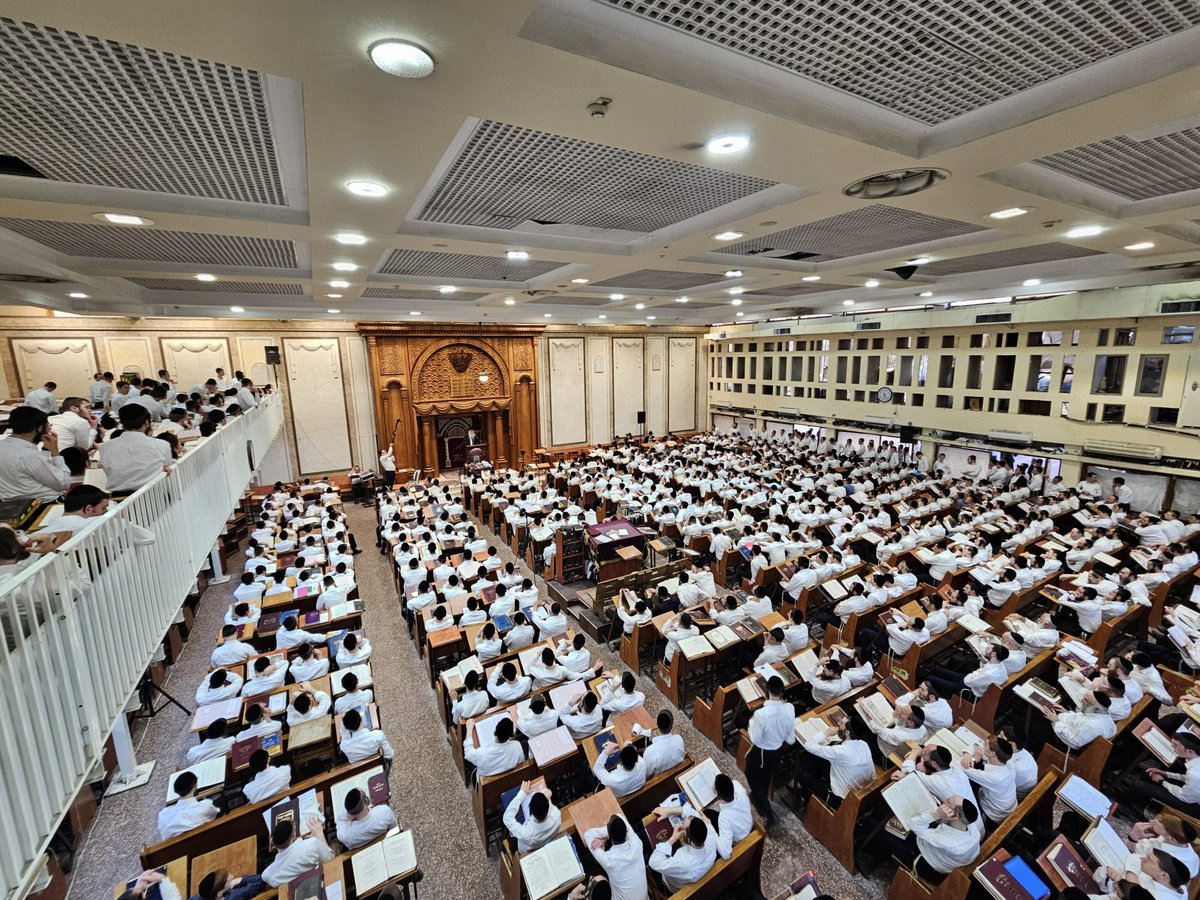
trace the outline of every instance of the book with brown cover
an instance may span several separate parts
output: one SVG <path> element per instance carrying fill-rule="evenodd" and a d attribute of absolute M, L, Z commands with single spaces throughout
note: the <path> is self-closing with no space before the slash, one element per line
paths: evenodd
<path fill-rule="evenodd" d="M 235 741 L 231 750 L 232 766 L 234 770 L 239 770 L 247 766 L 251 757 L 262 745 L 262 736 L 254 736 L 243 740 Z"/>
<path fill-rule="evenodd" d="M 268 613 L 261 616 L 257 625 L 257 630 L 259 634 L 269 634 L 278 631 L 280 625 L 281 617 L 281 613 Z"/>
<path fill-rule="evenodd" d="M 893 705 L 896 703 L 896 698 L 909 692 L 909 689 L 898 679 L 892 676 L 888 676 L 882 680 L 879 687 L 880 692 L 884 694 Z"/>
<path fill-rule="evenodd" d="M 380 772 L 369 777 L 367 782 L 368 788 L 368 798 L 372 806 L 377 806 L 386 805 L 390 800 L 390 787 L 386 773 Z"/>
<path fill-rule="evenodd" d="M 301 875 L 287 884 L 286 900 L 324 900 L 325 895 L 322 884 L 322 869 L 317 867 Z"/>
<path fill-rule="evenodd" d="M 1096 889 L 1091 869 L 1074 847 L 1060 836 L 1045 855 L 1050 865 L 1068 885 L 1072 885 L 1087 893 L 1094 893 Z"/>
<path fill-rule="evenodd" d="M 993 856 L 975 870 L 974 877 L 998 900 L 1033 900 L 1033 897 L 1007 869 L 1004 861 Z"/>
<path fill-rule="evenodd" d="M 285 821 L 291 821 L 295 833 L 299 833 L 301 826 L 299 815 L 299 803 L 297 797 L 291 796 L 272 806 L 270 812 L 272 834 L 278 824 Z"/>
<path fill-rule="evenodd" d="M 661 818 L 656 818 L 646 826 L 646 832 L 652 846 L 656 845 L 663 842 L 669 842 L 674 831 L 674 827 L 669 820 Z"/>

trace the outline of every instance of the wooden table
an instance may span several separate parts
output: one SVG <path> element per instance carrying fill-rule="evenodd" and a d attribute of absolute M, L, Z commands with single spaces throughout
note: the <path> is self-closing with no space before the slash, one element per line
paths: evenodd
<path fill-rule="evenodd" d="M 615 714 L 610 722 L 611 727 L 619 742 L 632 741 L 636 738 L 633 731 L 633 725 L 640 725 L 648 731 L 654 731 L 657 723 L 652 719 L 643 704 L 623 712 Z"/>
<path fill-rule="evenodd" d="M 559 834 L 565 834 L 574 830 L 582 841 L 586 832 L 593 828 L 606 829 L 608 822 L 613 815 L 622 815 L 622 810 L 614 793 L 608 787 L 575 801 L 562 809 L 562 823 Z"/>
<path fill-rule="evenodd" d="M 194 894 L 199 893 L 199 882 L 209 873 L 218 870 L 225 870 L 236 876 L 257 872 L 257 857 L 258 841 L 257 836 L 251 835 L 245 839 L 223 846 L 194 858 L 191 865 L 192 875 L 189 893 Z"/>

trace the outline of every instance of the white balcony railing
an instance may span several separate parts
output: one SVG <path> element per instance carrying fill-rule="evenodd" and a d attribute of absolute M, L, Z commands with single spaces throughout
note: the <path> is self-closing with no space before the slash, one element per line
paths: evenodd
<path fill-rule="evenodd" d="M 46 555 L 0 585 L 0 695 L 5 708 L 0 737 L 0 896 L 20 897 L 67 808 L 103 752 L 104 743 L 169 628 L 252 475 L 281 430 L 284 412 L 277 394 L 190 449 L 169 474 L 160 475 L 55 552 Z M 133 524 L 152 531 L 156 538 L 154 544 L 135 546 Z"/>

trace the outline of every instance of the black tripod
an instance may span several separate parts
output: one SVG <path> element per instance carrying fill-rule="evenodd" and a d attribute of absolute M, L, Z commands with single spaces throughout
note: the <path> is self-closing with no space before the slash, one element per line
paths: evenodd
<path fill-rule="evenodd" d="M 139 698 L 141 705 L 138 711 L 132 714 L 132 719 L 153 718 L 169 705 L 173 704 L 190 717 L 193 713 L 164 689 L 155 683 L 148 670 L 142 677 L 137 688 Z M 165 698 L 166 702 L 156 708 L 154 702 L 156 693 Z"/>

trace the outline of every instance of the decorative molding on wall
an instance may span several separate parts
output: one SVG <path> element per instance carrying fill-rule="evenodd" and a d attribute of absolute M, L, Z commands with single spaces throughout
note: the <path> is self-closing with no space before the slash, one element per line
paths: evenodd
<path fill-rule="evenodd" d="M 10 344 L 18 377 L 18 391 L 23 395 L 49 381 L 57 383 L 56 396 L 61 399 L 67 396 L 87 397 L 87 389 L 97 368 L 95 348 L 92 338 L 57 338 L 48 340 L 12 338 Z"/>
<path fill-rule="evenodd" d="M 287 367 L 288 391 L 291 409 L 291 416 L 300 474 L 323 473 L 347 469 L 351 466 L 351 454 L 347 423 L 347 404 L 342 375 L 339 341 L 337 337 L 319 338 L 285 338 L 283 346 Z"/>

